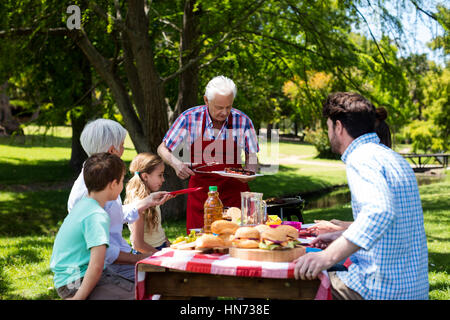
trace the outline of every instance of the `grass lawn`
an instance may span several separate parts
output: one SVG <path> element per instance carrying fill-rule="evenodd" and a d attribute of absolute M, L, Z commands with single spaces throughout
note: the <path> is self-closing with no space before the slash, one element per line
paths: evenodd
<path fill-rule="evenodd" d="M 7 138 L 0 138 L 0 238 L 0 299 L 59 299 L 53 287 L 53 276 L 48 267 L 55 235 L 66 214 L 66 205 L 71 186 L 23 191 L 16 185 L 52 184 L 72 179 L 68 165 L 70 157 L 70 128 L 56 128 L 52 135 L 44 137 L 42 128 L 26 128 L 28 135 L 25 141 L 12 141 Z M 445 181 L 420 187 L 425 219 L 425 227 L 428 240 L 429 260 L 430 299 L 450 300 L 449 256 L 450 182 L 450 174 Z M 305 164 L 281 164 L 278 173 L 261 177 L 251 183 L 251 189 L 264 193 L 264 197 L 299 194 L 346 183 L 345 171 L 339 166 L 340 160 L 319 160 L 323 165 Z M 308 210 L 304 212 L 305 223 L 309 223 L 316 219 L 331 219 L 352 220 L 350 205 L 345 205 L 324 209 Z M 293 155 L 301 156 L 302 160 L 314 161 L 315 151 L 312 146 L 304 144 L 280 143 L 279 149 L 280 159 Z M 179 235 L 184 233 L 185 221 L 164 221 L 163 225 L 170 240 L 174 240 Z M 129 163 L 136 153 L 129 137 L 127 137 L 123 159 Z M 124 238 L 129 240 L 129 231 L 124 227 Z"/>

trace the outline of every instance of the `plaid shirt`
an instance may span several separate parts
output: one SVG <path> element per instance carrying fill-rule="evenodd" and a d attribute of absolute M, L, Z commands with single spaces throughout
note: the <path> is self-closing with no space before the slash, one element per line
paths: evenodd
<path fill-rule="evenodd" d="M 205 129 L 204 138 L 212 140 L 218 139 L 222 140 L 226 140 L 229 133 L 227 131 L 228 117 L 216 138 L 214 134 L 213 124 L 206 105 L 202 105 L 191 108 L 183 112 L 175 121 L 165 136 L 163 140 L 167 148 L 173 152 L 183 142 L 188 149 L 196 139 L 202 136 L 202 124 L 203 118 L 206 114 L 205 125 Z M 232 133 L 234 140 L 238 142 L 239 147 L 245 150 L 246 153 L 259 153 L 258 139 L 252 122 L 249 117 L 239 110 L 231 108 L 232 122 Z"/>
<path fill-rule="evenodd" d="M 360 294 L 365 299 L 406 299 L 411 300 L 428 299 L 429 284 L 428 279 L 428 255 L 422 207 L 416 179 L 412 169 L 405 159 L 389 148 L 379 143 L 379 139 L 374 132 L 359 137 L 352 142 L 341 157 L 346 166 L 347 177 L 352 199 L 352 206 L 354 221 L 343 234 L 345 238 L 362 248 L 351 256 L 352 264 L 347 272 L 337 272 L 338 277 L 349 287 Z"/>

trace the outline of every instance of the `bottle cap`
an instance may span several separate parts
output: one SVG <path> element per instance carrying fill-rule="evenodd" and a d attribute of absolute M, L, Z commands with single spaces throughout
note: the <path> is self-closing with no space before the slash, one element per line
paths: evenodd
<path fill-rule="evenodd" d="M 209 191 L 217 191 L 217 186 L 209 186 Z"/>

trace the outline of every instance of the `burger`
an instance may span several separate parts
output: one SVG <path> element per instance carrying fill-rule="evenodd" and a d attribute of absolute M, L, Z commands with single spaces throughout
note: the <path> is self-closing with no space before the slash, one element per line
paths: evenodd
<path fill-rule="evenodd" d="M 233 236 L 236 231 L 239 227 L 239 225 L 233 222 L 225 220 L 215 220 L 211 225 L 211 232 L 216 235 L 224 241 L 224 245 L 228 247 L 232 245 Z"/>
<path fill-rule="evenodd" d="M 298 242 L 297 238 L 298 232 L 295 228 L 291 227 L 296 230 L 293 230 L 279 226 L 279 227 L 268 230 L 261 233 L 261 240 L 259 244 L 260 249 L 270 250 L 274 250 L 294 248 Z M 289 225 L 285 227 L 290 227 Z"/>
<path fill-rule="evenodd" d="M 281 225 L 275 228 L 278 230 L 280 230 L 286 232 L 287 240 L 290 241 L 298 241 L 299 233 L 297 229 L 296 228 L 289 225 Z"/>
<path fill-rule="evenodd" d="M 277 228 L 271 228 L 273 229 L 262 232 L 261 237 L 261 241 L 259 244 L 259 248 L 268 250 L 283 249 L 287 244 L 287 240 L 286 233 L 281 230 L 277 230 Z"/>
<path fill-rule="evenodd" d="M 252 227 L 241 227 L 236 230 L 233 241 L 232 242 L 235 247 L 241 248 L 254 249 L 259 247 L 260 235 L 259 231 L 256 228 Z"/>
<path fill-rule="evenodd" d="M 214 248 L 220 247 L 224 247 L 225 245 L 224 241 L 219 237 L 211 234 L 203 234 L 203 235 L 198 238 L 197 237 L 195 249 Z"/>
<path fill-rule="evenodd" d="M 270 226 L 263 224 L 261 224 L 254 227 L 254 228 L 258 230 L 260 233 L 260 234 L 265 231 L 272 229 Z"/>

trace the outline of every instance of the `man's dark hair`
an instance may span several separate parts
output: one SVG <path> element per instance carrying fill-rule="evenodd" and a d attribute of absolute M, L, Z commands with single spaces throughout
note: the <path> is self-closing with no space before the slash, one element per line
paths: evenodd
<path fill-rule="evenodd" d="M 93 191 L 96 192 L 104 190 L 108 184 L 115 180 L 120 182 L 126 171 L 126 167 L 123 161 L 116 155 L 108 153 L 97 153 L 90 156 L 86 161 L 83 168 L 83 175 L 85 183 L 89 193 Z"/>
<path fill-rule="evenodd" d="M 390 148 L 392 147 L 392 142 L 390 129 L 388 125 L 385 121 L 388 115 L 387 110 L 383 107 L 378 107 L 376 110 L 376 114 L 375 131 L 377 134 L 380 140 L 380 142 Z"/>
<path fill-rule="evenodd" d="M 350 136 L 355 139 L 364 134 L 374 132 L 375 128 L 376 110 L 373 104 L 361 95 L 357 93 L 349 92 L 337 92 L 329 95 L 323 104 L 323 116 L 326 118 L 330 118 L 334 125 L 338 119 L 347 131 Z"/>

